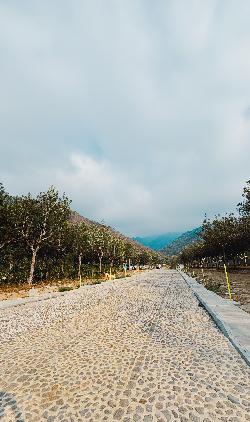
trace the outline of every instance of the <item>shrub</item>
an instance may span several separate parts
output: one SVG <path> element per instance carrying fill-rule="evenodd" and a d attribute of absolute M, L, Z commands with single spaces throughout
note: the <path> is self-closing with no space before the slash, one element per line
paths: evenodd
<path fill-rule="evenodd" d="M 220 293 L 221 291 L 221 287 L 220 283 L 216 282 L 214 283 L 210 281 L 206 281 L 205 286 L 208 290 L 213 291 L 215 293 Z"/>
<path fill-rule="evenodd" d="M 95 284 L 93 285 L 98 284 L 99 284 L 103 281 L 100 279 L 96 279 L 92 280 L 92 283 L 90 284 Z"/>
<path fill-rule="evenodd" d="M 62 286 L 58 288 L 58 291 L 61 292 L 69 291 L 73 289 L 73 287 L 69 286 Z"/>

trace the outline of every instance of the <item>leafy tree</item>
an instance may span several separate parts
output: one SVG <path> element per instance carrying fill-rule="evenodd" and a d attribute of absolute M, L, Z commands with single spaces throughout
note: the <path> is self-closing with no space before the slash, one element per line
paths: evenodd
<path fill-rule="evenodd" d="M 184 262 L 194 263 L 198 261 L 200 266 L 201 260 L 204 262 L 211 262 L 215 259 L 218 261 L 222 259 L 225 263 L 229 258 L 234 260 L 235 263 L 239 254 L 244 253 L 250 248 L 250 181 L 248 181 L 246 186 L 243 191 L 243 195 L 244 200 L 238 205 L 239 216 L 237 217 L 232 213 L 223 217 L 217 216 L 211 221 L 206 219 L 203 223 L 201 235 L 202 241 L 200 242 L 196 242 L 183 249 L 180 255 L 180 259 Z"/>
<path fill-rule="evenodd" d="M 151 264 L 160 260 L 159 255 L 116 232 L 106 225 L 95 223 L 81 217 L 72 219 L 72 212 L 70 208 L 70 202 L 64 194 L 61 198 L 53 187 L 35 197 L 28 195 L 13 197 L 6 192 L 0 183 L 0 279 L 12 281 L 23 281 L 29 272 L 28 281 L 31 285 L 35 275 L 37 279 L 60 278 L 64 277 L 73 278 L 78 277 L 81 283 L 82 264 L 87 262 L 86 268 L 92 271 L 98 261 L 100 275 L 105 264 L 112 268 L 120 267 L 124 261 L 135 264 L 141 261 Z"/>
<path fill-rule="evenodd" d="M 95 226 L 94 230 L 92 230 L 91 235 L 91 241 L 93 252 L 97 255 L 99 262 L 99 273 L 101 274 L 102 272 L 103 258 L 108 256 L 107 255 L 107 251 L 109 243 L 111 238 L 109 229 L 105 226 L 103 224 L 99 224 Z"/>
<path fill-rule="evenodd" d="M 90 246 L 88 241 L 89 235 L 90 234 L 88 229 L 85 223 L 82 222 L 78 224 L 74 224 L 71 228 L 72 240 L 72 246 L 75 254 L 77 254 L 78 262 L 78 278 L 81 286 L 81 277 L 82 279 L 81 273 L 82 261 L 83 257 L 88 251 Z"/>
<path fill-rule="evenodd" d="M 237 241 L 239 236 L 238 227 L 238 221 L 234 214 L 230 214 L 229 216 L 221 217 L 222 218 L 216 217 L 212 222 L 205 220 L 202 227 L 202 231 L 201 236 L 205 243 L 205 249 L 209 256 L 222 255 L 225 263 L 227 257 L 236 252 L 237 246 Z"/>
<path fill-rule="evenodd" d="M 13 214 L 15 225 L 15 231 L 19 239 L 23 241 L 29 249 L 31 253 L 31 259 L 28 283 L 32 285 L 37 255 L 39 251 L 45 244 L 50 245 L 55 243 L 59 244 L 62 232 L 66 225 L 70 214 L 70 210 L 69 206 L 70 202 L 64 194 L 62 198 L 59 197 L 59 193 L 52 187 L 46 192 L 41 192 L 36 198 L 32 198 L 30 194 L 20 197 L 16 197 L 14 201 Z"/>
<path fill-rule="evenodd" d="M 14 235 L 11 217 L 12 197 L 6 192 L 5 191 L 3 186 L 0 182 L 0 250 L 4 248 L 4 247 L 14 241 Z"/>
<path fill-rule="evenodd" d="M 127 240 L 125 243 L 125 247 L 124 252 L 122 257 L 122 261 L 127 261 L 128 263 L 128 264 L 132 261 L 133 263 L 137 262 L 139 263 L 140 252 L 145 249 L 144 248 L 144 247 L 139 246 L 137 243 L 130 241 L 132 240 Z"/>
<path fill-rule="evenodd" d="M 242 193 L 243 200 L 242 202 L 238 204 L 238 208 L 239 212 L 242 216 L 250 216 L 250 180 L 246 182 L 246 186 L 243 189 L 243 195 Z"/>
<path fill-rule="evenodd" d="M 244 243 L 244 249 L 249 251 L 250 247 L 250 180 L 249 180 L 243 190 L 243 195 L 242 193 L 243 200 L 242 202 L 238 204 L 238 210 L 240 215 L 239 224 L 239 231 L 241 235 L 242 243 L 243 245 Z"/>

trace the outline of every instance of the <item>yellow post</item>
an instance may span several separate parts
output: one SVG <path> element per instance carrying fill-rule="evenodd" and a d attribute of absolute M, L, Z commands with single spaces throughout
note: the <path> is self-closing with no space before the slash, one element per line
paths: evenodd
<path fill-rule="evenodd" d="M 80 287 L 81 287 L 82 277 L 81 276 L 81 272 L 80 275 L 80 280 L 79 278 L 80 283 Z"/>
<path fill-rule="evenodd" d="M 109 279 L 111 280 L 112 279 L 112 275 L 111 268 L 110 266 L 110 272 Z"/>
<path fill-rule="evenodd" d="M 228 275 L 226 265 L 224 262 L 224 267 L 225 273 L 227 284 L 229 296 L 230 300 L 232 300 L 232 298 L 230 286 Z"/>

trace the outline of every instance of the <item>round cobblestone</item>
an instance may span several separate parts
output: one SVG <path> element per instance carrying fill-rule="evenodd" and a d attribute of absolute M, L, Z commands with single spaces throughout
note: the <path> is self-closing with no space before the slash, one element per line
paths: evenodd
<path fill-rule="evenodd" d="M 250 370 L 228 341 L 216 327 L 204 310 L 198 304 L 192 293 L 176 271 L 154 270 L 135 275 L 128 279 L 82 288 L 59 297 L 0 311 L 0 363 L 1 367 L 0 386 L 0 416 L 4 422 L 63 421 L 198 421 L 249 421 L 250 385 Z"/>

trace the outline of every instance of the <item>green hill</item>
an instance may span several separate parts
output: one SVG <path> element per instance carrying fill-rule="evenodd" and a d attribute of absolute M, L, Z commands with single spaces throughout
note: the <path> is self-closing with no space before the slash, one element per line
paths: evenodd
<path fill-rule="evenodd" d="M 190 231 L 188 231 L 184 233 L 160 251 L 161 252 L 165 255 L 170 256 L 177 255 L 183 248 L 189 244 L 198 240 L 199 239 L 199 235 L 201 231 L 201 226 Z"/>
<path fill-rule="evenodd" d="M 168 233 L 160 235 L 156 235 L 144 237 L 134 237 L 133 239 L 142 245 L 150 248 L 154 250 L 158 251 L 162 249 L 166 246 L 173 242 L 174 240 L 180 236 L 180 233 L 176 232 L 172 232 L 174 233 Z"/>

